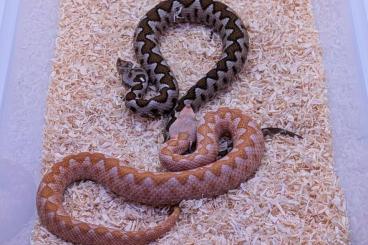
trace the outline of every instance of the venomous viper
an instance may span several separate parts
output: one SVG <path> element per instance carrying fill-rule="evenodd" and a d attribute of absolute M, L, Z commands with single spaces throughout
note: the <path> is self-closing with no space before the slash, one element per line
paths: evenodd
<path fill-rule="evenodd" d="M 134 36 L 134 48 L 137 59 L 142 67 L 134 67 L 131 62 L 117 59 L 117 70 L 121 75 L 123 83 L 129 86 L 130 90 L 125 97 L 125 103 L 127 107 L 143 116 L 154 117 L 171 113 L 172 118 L 166 130 L 176 118 L 174 114 L 181 111 L 189 103 L 196 112 L 202 104 L 213 97 L 217 92 L 227 86 L 244 65 L 248 52 L 249 38 L 243 22 L 229 7 L 222 3 L 211 0 L 169 0 L 160 3 L 146 14 L 139 23 Z M 178 100 L 179 91 L 177 82 L 160 51 L 159 44 L 159 36 L 170 26 L 178 23 L 198 23 L 209 27 L 220 35 L 223 45 L 223 53 L 216 65 Z M 143 98 L 150 83 L 155 85 L 158 91 L 158 95 L 148 99 Z"/>
<path fill-rule="evenodd" d="M 68 241 L 85 244 L 143 244 L 159 238 L 173 226 L 178 218 L 180 210 L 176 207 L 168 218 L 155 227 L 144 231 L 124 232 L 120 230 L 83 222 L 71 217 L 62 206 L 64 190 L 73 182 L 87 179 L 100 183 L 128 201 L 132 201 L 155 206 L 178 204 L 182 200 L 217 196 L 237 187 L 255 172 L 261 161 L 264 149 L 264 140 L 262 132 L 254 121 L 237 109 L 221 108 L 216 112 L 208 112 L 196 128 L 195 115 L 191 107 L 187 106 L 180 113 L 178 118 L 172 125 L 170 129 L 170 140 L 166 142 L 160 152 L 160 162 L 172 172 L 147 172 L 122 165 L 118 159 L 106 157 L 98 153 L 82 153 L 66 157 L 60 162 L 53 165 L 51 169 L 43 178 L 39 186 L 37 197 L 37 208 L 41 223 L 51 232 Z M 225 157 L 217 159 L 219 140 L 223 134 L 228 134 L 234 142 L 234 147 Z M 182 155 L 196 139 L 198 148 L 193 153 Z"/>
<path fill-rule="evenodd" d="M 232 10 L 222 3 L 210 0 L 171 0 L 162 2 L 149 11 L 139 24 L 135 36 L 135 52 L 143 68 L 134 68 L 132 63 L 118 59 L 117 68 L 123 79 L 131 88 L 125 99 L 127 107 L 145 116 L 154 116 L 170 113 L 174 107 L 179 117 L 169 127 L 170 140 L 166 142 L 160 152 L 160 161 L 171 172 L 147 172 L 123 165 L 118 159 L 107 157 L 99 153 L 81 153 L 64 158 L 61 162 L 54 164 L 49 172 L 45 174 L 39 186 L 36 203 L 40 221 L 48 230 L 67 241 L 84 244 L 144 244 L 163 236 L 175 223 L 179 216 L 180 210 L 176 206 L 168 218 L 155 227 L 142 231 L 128 232 L 87 223 L 71 217 L 62 206 L 64 190 L 73 182 L 83 180 L 91 180 L 104 185 L 126 200 L 156 206 L 177 204 L 182 200 L 217 196 L 237 187 L 255 172 L 261 161 L 264 149 L 264 135 L 278 132 L 295 136 L 291 133 L 277 128 L 261 130 L 254 121 L 239 110 L 226 108 L 222 108 L 215 112 L 208 112 L 197 126 L 194 113 L 202 103 L 214 96 L 216 92 L 226 86 L 239 71 L 245 62 L 248 49 L 248 36 L 242 22 Z M 205 77 L 201 79 L 179 100 L 177 83 L 161 53 L 158 46 L 158 37 L 169 25 L 183 22 L 200 23 L 211 27 L 220 34 L 223 42 L 223 54 L 215 68 L 209 71 Z M 233 142 L 233 148 L 225 157 L 218 159 L 219 139 L 224 135 L 230 136 Z M 159 95 L 147 100 L 143 98 L 148 86 L 149 80 L 158 87 Z M 188 149 L 195 141 L 197 146 L 194 152 L 187 154 Z"/>

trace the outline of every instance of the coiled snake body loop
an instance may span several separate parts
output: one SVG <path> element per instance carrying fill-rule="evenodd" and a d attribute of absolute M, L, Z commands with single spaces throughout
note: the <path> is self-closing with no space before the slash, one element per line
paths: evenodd
<path fill-rule="evenodd" d="M 118 159 L 108 158 L 101 154 L 95 153 L 82 153 L 70 156 L 53 166 L 49 172 L 44 176 L 39 186 L 37 197 L 37 208 L 41 223 L 52 232 L 65 240 L 85 244 L 143 244 L 161 237 L 166 232 L 174 225 L 179 215 L 179 209 L 175 208 L 173 213 L 164 221 L 155 227 L 144 231 L 128 232 L 87 223 L 71 217 L 62 206 L 64 190 L 73 182 L 87 179 L 102 184 L 126 200 L 155 206 L 176 204 L 182 200 L 217 196 L 237 187 L 256 171 L 261 162 L 264 149 L 264 140 L 262 132 L 254 121 L 239 110 L 226 108 L 222 108 L 215 112 L 210 112 L 206 114 L 198 126 L 196 134 L 188 126 L 188 122 L 194 120 L 194 111 L 187 105 L 180 113 L 171 130 L 171 139 L 166 142 L 160 153 L 161 162 L 175 172 L 147 172 L 122 165 Z M 219 140 L 223 134 L 229 134 L 233 140 L 235 147 L 223 158 L 216 160 Z M 192 154 L 182 155 L 193 141 L 193 137 L 197 138 L 198 146 Z"/>
<path fill-rule="evenodd" d="M 242 20 L 226 5 L 220 2 L 209 0 L 169 0 L 160 3 L 146 14 L 139 23 L 134 36 L 134 45 L 136 57 L 142 68 L 134 68 L 132 63 L 118 59 L 117 68 L 122 77 L 123 82 L 132 88 L 125 96 L 125 104 L 131 110 L 145 116 L 153 117 L 171 113 L 175 117 L 173 112 L 180 112 L 189 103 L 195 112 L 205 102 L 214 96 L 216 92 L 226 87 L 241 70 L 246 60 L 249 43 L 249 38 Z M 184 96 L 178 99 L 179 93 L 178 84 L 167 63 L 161 54 L 158 41 L 159 37 L 169 26 L 178 23 L 195 23 L 204 24 L 220 35 L 223 45 L 223 53 L 220 59 L 210 71 L 186 92 Z M 149 99 L 143 99 L 149 83 L 155 85 L 158 90 L 158 95 Z"/>

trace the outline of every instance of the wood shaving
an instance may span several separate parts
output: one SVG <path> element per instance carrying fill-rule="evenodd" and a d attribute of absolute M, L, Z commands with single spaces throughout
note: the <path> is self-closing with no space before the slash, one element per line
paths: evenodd
<path fill-rule="evenodd" d="M 191 200 L 181 202 L 182 213 L 176 226 L 155 244 L 349 244 L 348 223 L 344 197 L 333 168 L 331 134 L 328 119 L 328 111 L 321 50 L 312 12 L 311 0 L 233 0 L 224 2 L 233 8 L 245 22 L 250 36 L 250 50 L 246 65 L 231 87 L 205 105 L 198 113 L 199 118 L 207 111 L 223 106 L 241 108 L 253 117 L 264 127 L 281 127 L 302 135 L 304 140 L 279 136 L 266 140 L 266 152 L 262 164 L 255 176 L 235 190 L 213 199 Z M 164 171 L 157 160 L 165 121 L 144 119 L 130 112 L 124 105 L 122 98 L 127 90 L 121 83 L 115 67 L 117 57 L 135 62 L 132 40 L 134 30 L 141 17 L 160 0 L 122 1 L 60 0 L 60 21 L 51 83 L 48 96 L 43 148 L 43 173 L 65 156 L 83 151 L 99 152 L 125 160 L 127 165 L 146 170 Z M 127 203 L 98 184 L 87 181 L 74 184 L 66 191 L 64 205 L 73 216 L 81 220 L 129 231 L 150 227 L 166 217 L 168 210 L 154 208 L 133 203 Z M 221 55 L 221 42 L 216 34 L 212 39 L 210 30 L 200 26 L 184 25 L 179 28 L 169 30 L 161 40 L 161 48 L 179 82 L 181 93 L 185 91 L 210 69 Z M 31 239 L 33 244 L 66 244 L 37 223 Z"/>

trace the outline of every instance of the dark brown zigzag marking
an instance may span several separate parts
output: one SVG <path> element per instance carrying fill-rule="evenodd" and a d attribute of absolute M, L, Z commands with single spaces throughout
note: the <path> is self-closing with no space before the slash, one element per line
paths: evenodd
<path fill-rule="evenodd" d="M 205 77 L 201 79 L 196 83 L 198 84 L 196 84 L 198 88 L 200 88 L 204 90 L 207 90 L 208 86 L 207 85 L 207 80 Z"/>
<path fill-rule="evenodd" d="M 239 26 L 235 23 L 240 19 L 225 4 L 211 0 L 177 0 L 186 8 L 191 7 L 197 1 L 198 1 L 204 11 L 211 6 L 213 6 L 212 15 L 219 14 L 219 18 L 212 18 L 212 25 L 218 25 L 213 27 L 215 31 L 223 33 L 223 39 L 224 46 L 230 43 L 223 51 L 226 57 L 220 60 L 216 64 L 216 68 L 209 71 L 205 77 L 201 79 L 193 86 L 189 90 L 184 97 L 180 99 L 175 110 L 180 111 L 184 106 L 184 100 L 195 101 L 197 108 L 200 99 L 206 100 L 213 95 L 208 93 L 208 78 L 216 80 L 220 83 L 212 85 L 215 92 L 223 87 L 221 83 L 226 84 L 232 80 L 229 75 L 238 73 L 240 70 L 240 65 L 245 63 L 249 41 L 244 25 L 239 21 Z M 151 79 L 156 79 L 152 76 L 156 74 L 164 74 L 158 83 L 169 86 L 164 91 L 160 90 L 160 95 L 150 99 L 151 101 L 140 100 L 136 102 L 140 106 L 144 106 L 149 104 L 149 102 L 154 100 L 160 103 L 171 103 L 168 101 L 168 90 L 176 90 L 174 77 L 170 75 L 170 67 L 166 66 L 162 56 L 153 52 L 153 49 L 158 45 L 157 40 L 153 41 L 147 38 L 147 35 L 155 35 L 162 32 L 166 29 L 164 24 L 171 25 L 170 20 L 166 15 L 160 16 L 158 12 L 160 9 L 167 13 L 172 10 L 174 0 L 170 0 L 161 2 L 147 13 L 145 18 L 141 20 L 138 26 L 140 30 L 136 35 L 136 42 L 143 42 L 141 50 L 136 49 L 137 57 L 141 58 L 141 64 L 150 65 L 154 64 L 156 67 L 153 71 L 149 72 Z M 193 6 L 192 13 L 184 16 L 190 23 L 194 17 L 196 23 L 199 16 L 199 10 Z M 227 63 L 229 61 L 233 62 L 237 66 L 231 65 L 233 72 L 228 74 L 229 70 Z M 225 78 L 220 82 L 218 71 L 225 72 Z M 154 28 L 149 25 L 149 21 L 155 21 L 158 25 Z M 211 25 L 210 21 L 211 13 L 204 17 L 207 19 L 207 25 Z M 196 96 L 196 88 L 203 90 L 204 93 L 198 94 L 199 99 Z M 137 97 L 128 93 L 126 99 Z M 158 109 L 153 107 L 152 114 L 157 114 Z M 222 21 L 226 18 L 226 25 L 218 22 L 218 19 Z M 228 37 L 224 34 L 227 30 L 232 30 Z M 148 55 L 147 60 L 142 59 L 143 55 Z M 239 39 L 244 39 L 244 43 L 239 43 Z M 239 52 L 239 60 L 235 54 Z M 240 46 L 245 44 L 245 47 Z"/>
<path fill-rule="evenodd" d="M 135 100 L 137 105 L 140 107 L 144 107 L 148 105 L 149 101 L 150 100 L 139 99 L 137 99 Z"/>
<path fill-rule="evenodd" d="M 149 11 L 146 15 L 149 20 L 158 21 L 156 22 L 161 22 L 161 17 L 158 12 L 160 9 L 165 11 L 166 12 L 170 12 L 172 7 L 173 1 L 164 1 L 162 2 L 161 2 L 155 7 Z"/>
<path fill-rule="evenodd" d="M 150 64 L 156 63 L 158 64 L 162 62 L 163 61 L 163 57 L 153 52 L 150 52 L 150 55 L 148 56 L 147 63 Z"/>
<path fill-rule="evenodd" d="M 184 101 L 187 100 L 194 101 L 196 99 L 196 95 L 195 91 L 197 87 L 197 86 L 193 85 L 182 98 L 180 98 L 178 102 L 176 108 L 175 106 L 175 111 L 178 112 L 182 110 L 185 106 Z M 193 108 L 194 111 L 198 110 L 196 109 L 198 108 Z"/>
<path fill-rule="evenodd" d="M 176 88 L 176 87 L 173 81 L 174 81 L 174 79 L 171 75 L 165 74 L 165 76 L 160 79 L 162 80 L 158 81 L 162 84 L 164 84 L 168 85 L 169 88 L 173 90 L 177 89 Z"/>
<path fill-rule="evenodd" d="M 227 6 L 219 2 L 214 2 L 213 14 L 215 15 L 216 13 L 220 12 L 220 17 L 219 15 L 220 20 L 227 18 L 229 19 L 226 25 L 225 24 L 225 29 L 235 30 L 233 32 L 233 33 L 237 33 L 237 31 L 240 35 L 238 37 L 234 36 L 232 36 L 232 34 L 228 37 L 226 38 L 229 40 L 236 41 L 237 39 L 238 38 L 244 37 L 244 35 L 236 24 L 236 22 L 239 18 L 233 13 L 231 11 L 227 10 Z"/>
<path fill-rule="evenodd" d="M 140 107 L 145 107 L 153 100 L 159 103 L 165 103 L 168 99 L 168 91 L 173 89 L 171 89 L 166 87 L 164 88 L 162 88 L 159 92 L 161 93 L 157 96 L 152 98 L 153 99 L 148 100 L 140 99 L 136 99 L 136 104 Z M 134 96 L 134 100 L 136 98 L 135 94 L 133 92 Z M 128 93 L 128 95 L 132 93 Z"/>
<path fill-rule="evenodd" d="M 216 65 L 218 70 L 221 71 L 226 72 L 224 73 L 228 72 L 228 68 L 226 64 L 227 59 L 225 58 L 221 60 L 216 64 L 218 65 Z"/>
<path fill-rule="evenodd" d="M 218 80 L 218 71 L 222 71 L 226 73 L 228 72 L 228 68 L 225 62 L 229 61 L 236 62 L 237 58 L 235 55 L 236 52 L 241 52 L 242 50 L 240 46 L 237 42 L 232 42 L 234 43 L 227 47 L 224 51 L 227 55 L 227 57 L 219 61 L 217 65 L 216 69 L 210 71 L 206 76 L 215 80 Z M 196 101 L 196 88 L 202 88 L 206 86 L 199 84 L 194 85 L 188 92 L 179 102 L 177 108 L 175 108 L 175 111 L 181 111 L 184 107 L 184 101 L 187 100 Z M 231 38 L 240 38 L 244 37 L 242 32 L 236 28 L 235 31 L 231 37 L 224 40 L 225 42 Z M 245 62 L 247 50 L 244 50 L 245 54 L 242 54 L 241 63 L 244 64 Z M 240 70 L 232 66 L 234 74 L 238 73 Z M 214 83 L 214 91 L 217 92 L 218 90 L 218 85 Z M 228 83 L 228 79 L 224 78 L 222 82 L 226 85 Z M 205 100 L 204 96 L 201 95 L 202 101 Z M 196 110 L 199 108 L 192 108 Z M 203 82 L 203 80 L 200 81 Z M 213 96 L 209 95 L 211 97 Z"/>
<path fill-rule="evenodd" d="M 169 74 L 170 70 L 169 67 L 160 63 L 157 63 L 157 65 L 154 71 L 156 72 L 154 73 L 161 74 Z"/>
<path fill-rule="evenodd" d="M 135 99 L 136 97 L 135 93 L 131 92 L 130 92 L 126 94 L 125 99 L 125 100 L 130 101 Z"/>
<path fill-rule="evenodd" d="M 223 60 L 227 61 L 231 61 L 235 62 L 237 61 L 236 52 L 241 52 L 242 50 L 241 46 L 236 42 L 235 42 L 232 44 L 223 51 L 227 54 L 227 57 Z"/>
<path fill-rule="evenodd" d="M 218 80 L 219 79 L 218 74 L 218 73 L 217 69 L 213 69 L 211 70 L 207 73 L 207 77 L 208 77 L 214 80 Z"/>
<path fill-rule="evenodd" d="M 206 10 L 209 6 L 210 5 L 213 3 L 213 0 L 200 0 L 200 3 L 203 9 Z"/>
<path fill-rule="evenodd" d="M 160 95 L 159 95 L 155 97 L 154 97 L 156 102 L 162 103 L 166 102 L 168 98 L 168 90 L 172 90 L 169 88 L 164 88 L 160 90 Z"/>
<path fill-rule="evenodd" d="M 157 44 L 152 41 L 151 40 L 146 38 L 144 41 L 144 43 L 141 49 L 141 53 L 144 54 L 148 54 L 150 56 L 154 54 L 152 51 L 153 48 L 156 47 Z"/>
<path fill-rule="evenodd" d="M 131 88 L 132 92 L 134 90 L 142 90 L 143 89 L 143 85 L 140 83 L 135 85 Z"/>
<path fill-rule="evenodd" d="M 227 10 L 227 6 L 221 3 L 208 0 L 202 0 L 201 4 L 204 10 L 212 4 L 214 4 L 213 15 L 220 11 L 220 20 L 227 18 L 229 19 L 224 29 L 230 29 L 234 31 L 224 40 L 225 44 L 228 40 L 234 42 L 223 51 L 227 54 L 227 57 L 219 61 L 216 65 L 216 69 L 213 69 L 207 73 L 207 77 L 218 80 L 218 71 L 228 72 L 228 68 L 226 64 L 227 61 L 237 62 L 236 52 L 241 52 L 242 50 L 240 44 L 236 41 L 241 38 L 245 38 L 244 34 L 240 28 L 236 24 L 238 17 L 231 12 Z M 195 92 L 196 88 L 207 89 L 207 79 L 204 78 L 200 80 L 188 91 L 184 97 L 180 99 L 175 111 L 180 111 L 184 106 L 184 100 L 190 100 L 194 101 L 196 98 Z M 235 67 L 234 72 L 235 73 L 239 72 Z M 219 86 L 215 85 L 217 89 L 214 90 L 217 90 Z M 243 63 L 245 62 L 245 58 Z"/>
<path fill-rule="evenodd" d="M 144 42 L 140 51 L 143 55 L 148 54 L 147 64 L 156 64 L 156 67 L 154 71 L 157 74 L 164 74 L 159 83 L 169 86 L 163 90 L 160 90 L 160 95 L 154 97 L 149 100 L 145 100 L 141 99 L 136 101 L 136 104 L 141 107 L 145 107 L 153 100 L 162 103 L 166 102 L 168 98 L 167 90 L 176 90 L 176 86 L 174 82 L 174 78 L 169 74 L 171 69 L 167 66 L 162 64 L 163 58 L 162 56 L 157 54 L 152 51 L 158 44 L 147 38 L 147 35 L 153 35 L 154 31 L 149 24 L 149 21 L 161 22 L 163 20 L 159 14 L 158 10 L 162 10 L 166 12 L 171 11 L 173 1 L 165 1 L 160 3 L 154 8 L 147 13 L 145 18 L 141 20 L 138 26 L 141 30 L 136 36 L 136 42 Z M 126 97 L 127 100 L 130 100 L 136 96 L 129 93 Z M 139 50 L 137 48 L 136 53 L 139 58 L 140 55 Z M 140 62 L 143 66 L 144 63 L 143 58 Z M 170 21 L 165 19 L 164 19 L 166 21 Z"/>
<path fill-rule="evenodd" d="M 139 24 L 137 28 L 141 28 L 140 32 L 136 35 L 136 42 L 145 42 L 147 40 L 146 35 L 154 34 L 154 32 L 152 28 L 150 27 L 148 23 L 149 19 L 145 18 Z"/>

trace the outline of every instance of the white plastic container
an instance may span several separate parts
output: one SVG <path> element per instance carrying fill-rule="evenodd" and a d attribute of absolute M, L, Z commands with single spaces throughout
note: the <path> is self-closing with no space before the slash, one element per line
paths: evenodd
<path fill-rule="evenodd" d="M 42 133 L 45 103 L 51 70 L 51 60 L 54 54 L 54 48 L 57 31 L 58 15 L 58 1 L 26 0 L 0 0 L 0 244 L 28 244 L 35 217 L 35 194 L 39 179 L 41 160 Z M 320 31 L 326 71 L 333 135 L 335 167 L 346 196 L 348 212 L 351 225 L 351 236 L 353 244 L 368 244 L 368 174 L 368 0 L 328 0 L 320 1 L 314 0 L 314 9 L 317 27 Z"/>
<path fill-rule="evenodd" d="M 30 232 L 32 231 L 36 215 L 35 208 L 35 195 L 39 180 L 41 164 L 40 160 L 42 139 L 42 133 L 45 103 L 51 70 L 51 60 L 53 56 L 58 22 L 58 1 L 26 0 L 0 0 L 0 244 L 17 244 L 24 245 L 30 243 Z"/>

